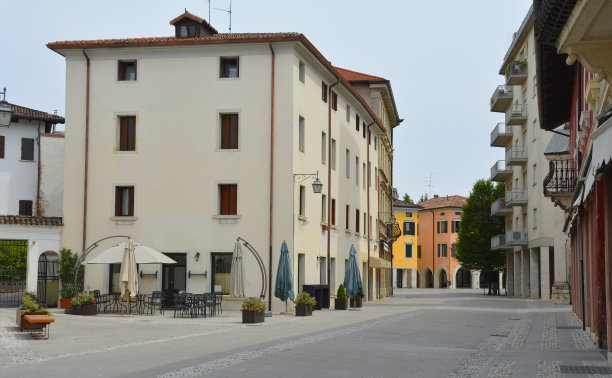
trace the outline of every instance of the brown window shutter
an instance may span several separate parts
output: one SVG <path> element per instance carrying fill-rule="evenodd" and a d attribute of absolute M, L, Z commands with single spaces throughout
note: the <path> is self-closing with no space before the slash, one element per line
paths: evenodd
<path fill-rule="evenodd" d="M 230 144 L 229 148 L 234 149 L 238 149 L 238 115 L 233 113 L 230 117 L 229 140 Z"/>
<path fill-rule="evenodd" d="M 129 187 L 128 190 L 129 200 L 128 216 L 134 216 L 134 187 Z"/>
<path fill-rule="evenodd" d="M 121 216 L 121 208 L 122 192 L 121 187 L 116 187 L 115 194 L 115 216 Z"/>
<path fill-rule="evenodd" d="M 128 117 L 120 117 L 120 137 L 119 150 L 122 151 L 127 151 L 128 149 Z"/>
<path fill-rule="evenodd" d="M 348 230 L 350 228 L 349 221 L 349 207 L 347 204 L 346 208 L 345 223 L 345 228 Z"/>
<path fill-rule="evenodd" d="M 2 160 L 5 156 L 5 136 L 0 136 L 0 158 L 2 158 Z"/>
<path fill-rule="evenodd" d="M 234 215 L 238 214 L 237 213 L 237 185 L 233 184 L 229 186 L 229 214 Z"/>
<path fill-rule="evenodd" d="M 130 117 L 126 117 L 128 118 L 128 129 L 127 150 L 130 151 L 134 151 L 136 150 L 135 146 L 136 126 L 136 119 L 135 115 Z"/>
<path fill-rule="evenodd" d="M 355 232 L 359 233 L 359 225 L 360 219 L 359 215 L 359 211 L 357 208 L 356 213 L 356 223 Z"/>
<path fill-rule="evenodd" d="M 224 149 L 228 149 L 230 143 L 229 139 L 230 129 L 230 120 L 229 115 L 225 114 L 221 114 L 221 148 Z"/>
<path fill-rule="evenodd" d="M 335 199 L 332 199 L 331 204 L 331 224 L 334 225 L 335 225 L 335 206 L 336 204 Z"/>
<path fill-rule="evenodd" d="M 440 222 L 437 222 L 437 232 L 439 235 L 440 231 Z"/>
<path fill-rule="evenodd" d="M 222 215 L 228 215 L 229 213 L 229 189 L 227 185 L 221 185 L 219 186 L 220 190 L 220 203 L 219 214 Z"/>

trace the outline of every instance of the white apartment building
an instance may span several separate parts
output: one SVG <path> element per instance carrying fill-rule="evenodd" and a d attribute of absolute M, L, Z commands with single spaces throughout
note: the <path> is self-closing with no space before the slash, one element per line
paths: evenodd
<path fill-rule="evenodd" d="M 217 290 L 228 293 L 231 256 L 237 236 L 245 239 L 261 254 L 270 278 L 266 301 L 271 295 L 283 240 L 289 247 L 296 293 L 306 284 L 330 283 L 332 296 L 343 278 L 351 244 L 357 249 L 365 288 L 368 282 L 368 248 L 374 257 L 378 252 L 378 238 L 371 229 L 378 221 L 376 202 L 379 135 L 387 129 L 368 104 L 316 48 L 300 33 L 220 34 L 203 19 L 186 12 L 170 22 L 176 29 L 171 37 L 55 42 L 47 46 L 66 58 L 66 104 L 67 116 L 63 246 L 80 252 L 94 241 L 112 235 L 127 235 L 172 257 L 177 265 L 141 266 L 141 292 L 160 290 L 171 293 L 183 290 L 196 293 Z M 86 290 L 116 291 L 118 266 L 86 266 L 85 285 Z M 245 250 L 246 296 L 258 296 L 262 284 L 256 260 Z M 324 184 L 322 194 L 312 193 L 314 175 Z M 284 303 L 272 298 L 272 310 L 284 309 Z"/>
<path fill-rule="evenodd" d="M 505 122 L 497 123 L 491 134 L 491 146 L 504 147 L 505 159 L 497 162 L 491 169 L 492 181 L 505 182 L 506 196 L 495 201 L 491 207 L 491 214 L 505 218 L 505 234 L 492 237 L 491 249 L 507 251 L 507 265 L 506 284 L 508 295 L 551 300 L 551 294 L 556 290 L 567 290 L 567 279 L 565 249 L 562 234 L 562 211 L 544 196 L 543 180 L 549 169 L 547 160 L 544 154 L 551 140 L 552 134 L 540 131 L 537 94 L 536 61 L 534 35 L 534 14 L 530 9 L 505 56 L 499 74 L 505 76 L 506 84 L 496 88 L 491 99 L 491 111 L 505 113 Z"/>

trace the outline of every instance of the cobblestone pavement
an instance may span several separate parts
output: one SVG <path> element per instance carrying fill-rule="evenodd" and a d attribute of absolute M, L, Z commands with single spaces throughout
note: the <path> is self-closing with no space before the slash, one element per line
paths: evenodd
<path fill-rule="evenodd" d="M 602 354 L 581 328 L 581 323 L 567 306 L 556 306 L 548 302 L 520 298 L 483 296 L 481 291 L 465 290 L 399 289 L 394 297 L 364 304 L 362 311 L 316 311 L 312 317 L 304 318 L 276 314 L 259 325 L 245 325 L 240 322 L 240 313 L 228 311 L 221 316 L 207 319 L 175 319 L 169 316 L 130 316 L 99 315 L 95 317 L 78 317 L 56 313 L 50 340 L 36 340 L 17 331 L 14 322 L 14 310 L 0 309 L 0 377 L 70 377 L 74 376 L 187 377 L 201 376 L 224 377 L 455 377 L 612 377 L 612 372 Z"/>

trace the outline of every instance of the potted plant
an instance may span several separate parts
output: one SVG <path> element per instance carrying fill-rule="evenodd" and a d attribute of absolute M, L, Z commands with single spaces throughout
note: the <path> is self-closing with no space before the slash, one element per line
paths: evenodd
<path fill-rule="evenodd" d="M 71 303 L 73 297 L 74 299 L 76 292 L 76 288 L 74 287 L 75 269 L 78 257 L 76 253 L 72 253 L 70 249 L 62 248 L 60 252 L 59 267 L 59 277 L 61 281 L 60 302 L 60 308 L 68 309 L 72 308 Z M 83 272 L 83 268 L 79 267 L 79 279 L 82 279 Z"/>
<path fill-rule="evenodd" d="M 17 325 L 21 330 L 26 329 L 32 329 L 43 328 L 46 326 L 43 324 L 34 324 L 27 321 L 24 317 L 26 315 L 47 315 L 52 316 L 49 310 L 41 307 L 40 306 L 36 299 L 36 294 L 28 291 L 23 294 L 22 298 L 22 302 L 21 306 L 17 309 L 16 314 L 16 321 Z"/>
<path fill-rule="evenodd" d="M 341 283 L 337 291 L 337 294 L 335 300 L 335 309 L 338 310 L 347 310 L 348 308 L 348 301 L 346 297 L 346 291 L 342 283 Z"/>
<path fill-rule="evenodd" d="M 316 304 L 316 300 L 312 297 L 311 297 L 309 293 L 305 292 L 297 295 L 294 301 L 296 313 L 296 316 L 312 316 L 312 307 Z"/>
<path fill-rule="evenodd" d="M 350 307 L 355 308 L 361 308 L 362 306 L 362 297 L 356 296 L 355 297 L 350 299 Z"/>
<path fill-rule="evenodd" d="M 249 297 L 242 304 L 242 323 L 260 323 L 264 322 L 265 316 L 264 318 L 265 305 L 264 301 L 260 298 Z"/>
<path fill-rule="evenodd" d="M 72 315 L 83 315 L 88 316 L 97 314 L 97 305 L 93 296 L 84 291 L 83 290 L 77 297 L 72 299 Z"/>

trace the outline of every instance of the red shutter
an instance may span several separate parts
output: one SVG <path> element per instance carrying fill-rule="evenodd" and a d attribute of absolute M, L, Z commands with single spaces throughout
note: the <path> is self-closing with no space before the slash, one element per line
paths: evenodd
<path fill-rule="evenodd" d="M 440 231 L 440 223 L 438 220 L 437 225 L 437 232 L 439 235 Z"/>
<path fill-rule="evenodd" d="M 5 156 L 5 136 L 0 136 L 0 158 L 2 158 L 2 160 Z"/>
<path fill-rule="evenodd" d="M 221 149 L 229 149 L 230 147 L 230 118 L 228 114 L 224 114 L 222 115 L 221 116 Z"/>
<path fill-rule="evenodd" d="M 331 204 L 331 224 L 334 225 L 335 225 L 335 206 L 336 204 L 335 199 L 332 199 Z"/>
<path fill-rule="evenodd" d="M 127 146 L 128 134 L 128 118 L 126 117 L 120 117 L 120 137 L 119 150 L 122 151 L 127 151 L 128 145 Z"/>
<path fill-rule="evenodd" d="M 121 200 L 122 194 L 121 187 L 116 187 L 115 194 L 115 216 L 121 216 Z"/>
<path fill-rule="evenodd" d="M 236 215 L 237 213 L 237 185 L 233 184 L 229 186 L 229 214 L 232 215 Z"/>
<path fill-rule="evenodd" d="M 229 213 L 229 189 L 227 185 L 219 185 L 220 193 L 220 201 L 219 214 L 222 215 L 228 215 Z"/>
<path fill-rule="evenodd" d="M 232 149 L 238 149 L 238 115 L 236 114 L 232 114 L 230 115 L 229 116 L 230 120 L 229 125 L 229 148 Z"/>
<path fill-rule="evenodd" d="M 127 192 L 128 192 L 129 199 L 128 204 L 128 216 L 134 216 L 134 187 L 129 187 Z"/>
<path fill-rule="evenodd" d="M 127 149 L 129 151 L 135 151 L 136 141 L 135 143 L 136 127 L 136 119 L 135 115 L 130 117 L 126 117 L 128 118 L 127 123 L 128 132 Z"/>
<path fill-rule="evenodd" d="M 355 232 L 358 233 L 359 233 L 359 228 L 360 230 L 359 225 L 360 219 L 359 215 L 359 211 L 357 208 L 356 213 L 356 225 Z"/>
<path fill-rule="evenodd" d="M 349 213 L 350 209 L 348 205 L 346 207 L 346 217 L 345 222 L 347 231 L 350 227 L 349 222 Z"/>

